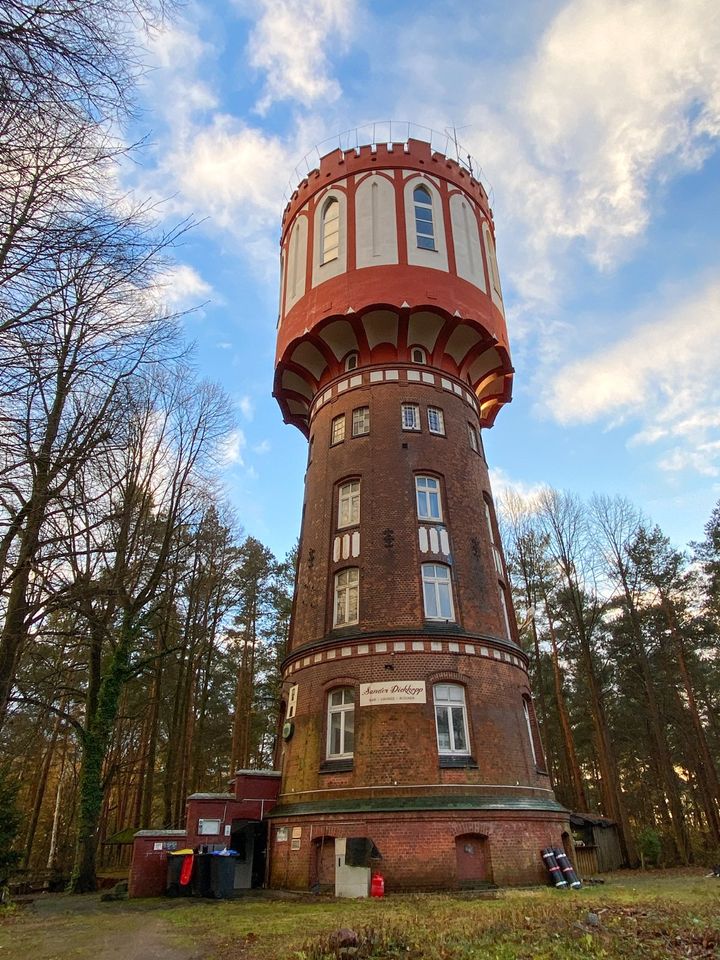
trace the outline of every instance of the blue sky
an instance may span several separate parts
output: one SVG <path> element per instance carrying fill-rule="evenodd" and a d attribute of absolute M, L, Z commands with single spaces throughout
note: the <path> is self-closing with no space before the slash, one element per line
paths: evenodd
<path fill-rule="evenodd" d="M 278 290 L 278 239 L 285 198 L 318 143 L 331 150 L 338 132 L 397 117 L 394 134 L 409 121 L 441 132 L 455 125 L 491 193 L 515 374 L 514 398 L 484 438 L 497 498 L 508 485 L 528 493 L 547 483 L 586 496 L 595 491 L 628 496 L 681 545 L 698 538 L 720 491 L 720 6 L 716 0 L 519 0 L 500 2 L 364 2 L 352 0 L 209 0 L 187 4 L 172 26 L 150 38 L 137 133 L 149 136 L 139 164 L 126 171 L 134 190 L 160 200 L 167 221 L 190 215 L 201 221 L 177 251 L 164 296 L 174 308 L 201 305 L 184 320 L 202 375 L 220 381 L 232 396 L 237 424 L 224 452 L 223 482 L 242 526 L 282 556 L 299 532 L 306 445 L 297 429 L 284 426 L 271 392 Z"/>

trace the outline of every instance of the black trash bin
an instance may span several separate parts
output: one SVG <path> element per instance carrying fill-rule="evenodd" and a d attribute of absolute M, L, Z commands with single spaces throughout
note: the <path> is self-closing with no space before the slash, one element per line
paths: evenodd
<path fill-rule="evenodd" d="M 201 897 L 213 897 L 211 870 L 211 863 L 214 858 L 211 854 L 196 854 L 192 882 L 192 891 L 193 895 Z"/>
<path fill-rule="evenodd" d="M 232 855 L 211 855 L 209 858 L 211 862 L 211 882 L 212 896 L 219 900 L 233 897 L 235 892 L 234 886 L 237 857 Z"/>
<path fill-rule="evenodd" d="M 190 896 L 192 889 L 191 883 L 183 885 L 180 880 L 183 864 L 188 854 L 169 853 L 168 856 L 166 890 L 167 895 L 172 897 L 183 896 Z"/>

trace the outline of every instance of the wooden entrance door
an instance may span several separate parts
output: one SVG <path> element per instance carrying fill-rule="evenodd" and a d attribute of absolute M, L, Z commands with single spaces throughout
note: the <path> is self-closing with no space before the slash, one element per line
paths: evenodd
<path fill-rule="evenodd" d="M 456 847 L 457 871 L 458 883 L 462 886 L 468 886 L 493 882 L 489 854 L 489 842 L 486 836 L 475 834 L 466 834 L 456 837 L 455 841 Z"/>
<path fill-rule="evenodd" d="M 334 889 L 335 883 L 335 838 L 326 836 L 313 840 L 314 854 L 313 884 L 317 884 L 322 889 Z"/>

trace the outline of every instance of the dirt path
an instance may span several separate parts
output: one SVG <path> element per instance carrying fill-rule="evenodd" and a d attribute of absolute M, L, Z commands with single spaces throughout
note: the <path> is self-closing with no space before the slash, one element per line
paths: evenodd
<path fill-rule="evenodd" d="M 181 927 L 172 923 L 172 910 L 167 911 L 167 901 L 160 901 L 166 909 L 158 910 L 157 901 L 141 902 L 101 903 L 98 897 L 89 896 L 80 898 L 51 897 L 38 899 L 31 905 L 20 909 L 0 926 L 0 960 L 204 960 L 208 955 L 205 949 Z"/>

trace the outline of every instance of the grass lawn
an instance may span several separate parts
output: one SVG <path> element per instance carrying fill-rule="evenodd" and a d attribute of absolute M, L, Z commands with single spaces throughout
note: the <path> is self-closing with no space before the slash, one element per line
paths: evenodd
<path fill-rule="evenodd" d="M 259 960 L 324 960 L 330 958 L 437 960 L 591 960 L 598 958 L 720 958 L 720 880 L 704 879 L 701 869 L 647 873 L 621 872 L 608 876 L 606 884 L 577 891 L 557 891 L 547 888 L 500 891 L 491 895 L 454 894 L 390 895 L 381 900 L 348 901 L 319 897 L 249 897 L 235 901 L 159 900 L 103 904 L 95 897 L 38 899 L 32 907 L 11 910 L 0 923 L 0 957 L 22 960 Z M 355 931 L 360 939 L 350 949 L 333 935 L 343 927 Z"/>

